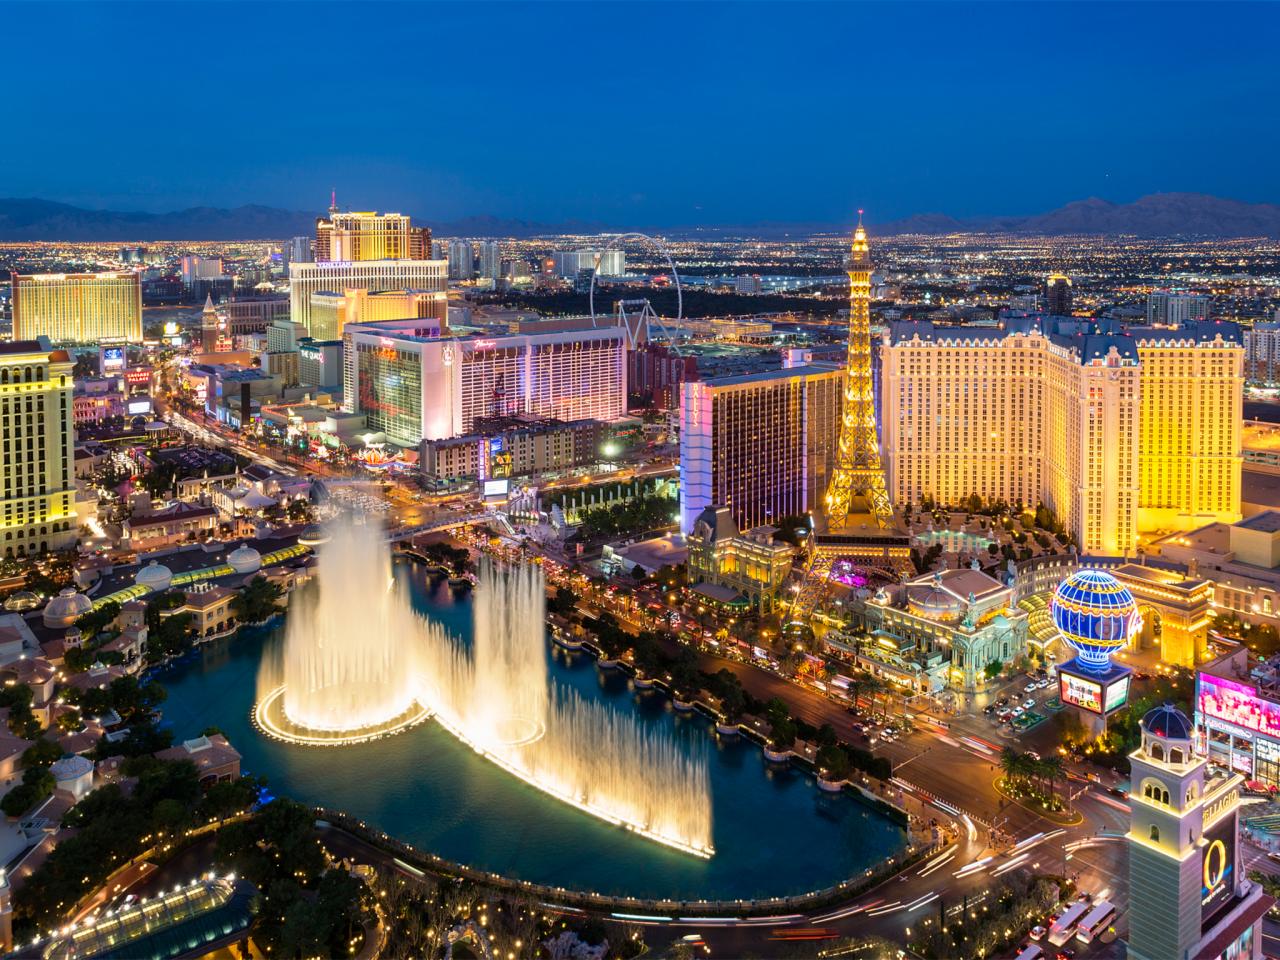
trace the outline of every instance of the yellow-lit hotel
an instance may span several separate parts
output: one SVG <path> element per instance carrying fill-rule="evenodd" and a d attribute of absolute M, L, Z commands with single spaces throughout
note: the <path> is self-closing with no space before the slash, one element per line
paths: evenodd
<path fill-rule="evenodd" d="M 75 480 L 72 474 L 73 459 L 72 362 L 68 352 L 31 341 L 0 342 L 0 532 L 0 544 L 6 557 L 27 556 L 49 550 L 65 549 L 74 545 L 78 530 L 75 511 Z"/>
<path fill-rule="evenodd" d="M 1238 326 L 1229 322 L 1190 321 L 1174 327 L 1123 328 L 1109 321 L 1006 313 L 996 328 L 945 327 L 926 322 L 892 323 L 882 346 L 881 405 L 890 494 L 896 504 L 920 503 L 926 496 L 946 505 L 960 504 L 972 495 L 1033 507 L 1041 501 L 1054 511 L 1087 555 L 1132 555 L 1139 533 L 1187 529 L 1240 519 L 1240 453 L 1244 347 Z"/>
<path fill-rule="evenodd" d="M 140 342 L 142 338 L 142 311 L 140 279 L 137 273 L 122 271 L 88 274 L 13 274 L 13 335 L 15 340 L 29 340 L 42 336 L 59 343 L 83 343 L 110 340 Z"/>

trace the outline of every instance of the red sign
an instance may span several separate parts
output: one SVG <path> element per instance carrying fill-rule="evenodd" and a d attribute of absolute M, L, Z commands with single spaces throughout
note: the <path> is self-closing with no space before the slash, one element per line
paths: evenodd
<path fill-rule="evenodd" d="M 151 373 L 150 369 L 144 368 L 135 368 L 125 371 L 124 378 L 127 383 L 133 386 L 149 384 L 151 379 Z"/>

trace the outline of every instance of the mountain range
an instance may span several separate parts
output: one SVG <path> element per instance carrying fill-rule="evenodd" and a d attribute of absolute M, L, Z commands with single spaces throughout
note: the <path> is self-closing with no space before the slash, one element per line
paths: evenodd
<path fill-rule="evenodd" d="M 1038 215 L 955 218 L 943 213 L 926 213 L 899 220 L 868 224 L 877 235 L 890 235 L 970 232 L 1045 235 L 1102 234 L 1147 237 L 1280 237 L 1280 205 L 1245 202 L 1192 193 L 1151 194 L 1128 204 L 1095 198 L 1077 201 Z M 233 208 L 197 207 L 165 213 L 92 210 L 44 199 L 0 199 L 0 242 L 63 241 L 137 242 L 164 240 L 233 240 L 280 239 L 313 233 L 316 213 L 254 205 Z M 588 234 L 620 229 L 617 225 L 572 220 L 554 224 L 479 215 L 452 222 L 425 220 L 439 236 L 494 237 L 525 237 L 554 234 Z M 844 231 L 848 224 L 771 222 L 702 228 L 648 227 L 650 231 L 692 236 L 798 236 Z"/>

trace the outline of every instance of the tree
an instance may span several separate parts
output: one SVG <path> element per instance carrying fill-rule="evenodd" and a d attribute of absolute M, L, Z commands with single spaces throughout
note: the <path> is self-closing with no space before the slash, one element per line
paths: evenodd
<path fill-rule="evenodd" d="M 989 663 L 985 669 L 985 673 L 988 680 L 992 680 L 999 676 L 1003 668 L 1003 663 L 997 659 Z"/>
<path fill-rule="evenodd" d="M 257 623 L 267 619 L 279 612 L 279 600 L 284 594 L 283 588 L 277 583 L 260 575 L 255 577 L 231 600 L 231 607 L 237 619 L 242 623 Z"/>
<path fill-rule="evenodd" d="M 841 747 L 833 743 L 819 748 L 815 758 L 817 765 L 825 774 L 825 779 L 832 781 L 846 780 L 850 767 L 849 757 Z"/>

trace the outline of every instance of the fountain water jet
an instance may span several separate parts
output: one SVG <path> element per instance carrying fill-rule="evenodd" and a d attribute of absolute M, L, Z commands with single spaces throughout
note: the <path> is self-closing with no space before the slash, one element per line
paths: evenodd
<path fill-rule="evenodd" d="M 396 591 L 390 561 L 378 527 L 344 520 L 329 527 L 330 538 L 318 551 L 317 580 L 291 605 L 281 657 L 275 662 L 265 661 L 259 677 L 259 700 L 253 716 L 259 727 L 272 736 L 301 743 L 339 744 L 371 739 L 401 730 L 425 719 L 429 711 L 417 702 L 417 618 Z"/>
<path fill-rule="evenodd" d="M 540 568 L 530 565 L 506 569 L 483 560 L 476 590 L 474 633 L 470 646 L 451 637 L 437 624 L 416 615 L 403 592 L 395 588 L 390 562 L 376 527 L 340 524 L 320 553 L 318 594 L 293 603 L 280 662 L 261 673 L 254 721 L 270 736 L 305 745 L 349 743 L 390 735 L 434 714 L 443 726 L 487 758 L 542 791 L 595 816 L 672 847 L 707 858 L 712 854 L 710 786 L 705 750 L 691 752 L 669 733 L 646 729 L 632 716 L 551 688 L 546 659 L 545 586 Z"/>

